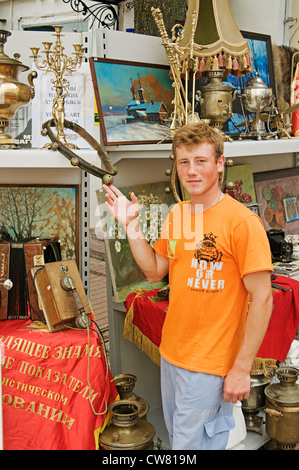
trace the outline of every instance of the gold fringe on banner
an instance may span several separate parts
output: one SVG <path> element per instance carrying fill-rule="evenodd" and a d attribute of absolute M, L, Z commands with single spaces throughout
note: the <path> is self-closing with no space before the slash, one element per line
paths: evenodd
<path fill-rule="evenodd" d="M 105 428 L 111 424 L 113 415 L 111 411 L 108 411 L 104 421 L 102 425 L 94 431 L 95 445 L 96 450 L 99 450 L 99 437 L 101 433 L 105 430 Z M 115 400 L 115 401 L 119 401 L 120 400 L 120 396 L 118 394 Z"/>
<path fill-rule="evenodd" d="M 160 366 L 160 357 L 159 348 L 142 333 L 139 328 L 133 325 L 133 310 L 134 303 L 137 298 L 142 296 L 143 290 L 137 291 L 137 293 L 126 315 L 124 324 L 123 335 L 124 338 L 133 343 L 153 361 L 156 365 Z"/>
<path fill-rule="evenodd" d="M 266 358 L 262 358 L 256 357 L 252 365 L 251 371 L 250 373 L 251 375 L 255 375 L 264 374 L 266 377 L 274 374 L 272 373 L 276 370 L 277 366 L 277 361 L 274 359 Z"/>

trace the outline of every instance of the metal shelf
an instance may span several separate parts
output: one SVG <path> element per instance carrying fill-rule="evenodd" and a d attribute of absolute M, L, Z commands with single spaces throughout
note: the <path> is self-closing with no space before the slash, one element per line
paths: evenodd
<path fill-rule="evenodd" d="M 289 153 L 295 153 L 299 152 L 299 139 L 295 138 L 290 139 L 284 139 L 263 141 L 251 140 L 236 141 L 224 143 L 224 153 L 227 158 L 232 157 L 242 157 L 266 155 L 279 155 Z M 158 144 L 145 144 L 110 146 L 106 146 L 105 149 L 112 161 L 115 163 L 120 160 L 126 158 L 168 158 L 171 153 L 171 143 L 162 143 Z"/>

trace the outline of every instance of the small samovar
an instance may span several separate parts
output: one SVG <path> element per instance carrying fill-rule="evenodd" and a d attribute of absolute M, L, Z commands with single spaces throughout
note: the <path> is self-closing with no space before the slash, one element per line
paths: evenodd
<path fill-rule="evenodd" d="M 4 53 L 4 45 L 7 41 L 7 37 L 11 35 L 10 31 L 0 30 L 0 148 L 11 148 L 15 147 L 13 138 L 4 131 L 17 110 L 28 103 L 34 96 L 35 92 L 33 84 L 33 80 L 38 74 L 34 71 L 28 74 L 28 79 L 29 85 L 19 82 L 18 77 L 20 72 L 28 70 L 28 66 L 23 65 L 19 59 L 20 55 L 16 53 L 12 59 Z"/>

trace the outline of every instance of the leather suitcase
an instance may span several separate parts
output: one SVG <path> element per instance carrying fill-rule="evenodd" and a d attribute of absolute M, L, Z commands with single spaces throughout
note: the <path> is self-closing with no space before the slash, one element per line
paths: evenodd
<path fill-rule="evenodd" d="M 58 261 L 61 259 L 60 244 L 57 236 L 49 238 L 38 238 L 28 241 L 15 242 L 8 238 L 0 241 L 0 291 L 1 295 L 0 300 L 0 320 L 15 319 L 24 319 L 29 317 L 33 320 L 44 320 L 44 315 L 39 303 L 38 297 L 30 271 L 35 266 L 44 264 L 48 262 Z M 13 285 L 10 291 L 4 288 L 4 280 L 11 279 Z"/>

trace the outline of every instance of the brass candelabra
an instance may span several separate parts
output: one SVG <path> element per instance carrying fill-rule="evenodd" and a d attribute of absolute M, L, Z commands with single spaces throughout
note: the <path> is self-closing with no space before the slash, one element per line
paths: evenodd
<path fill-rule="evenodd" d="M 36 67 L 40 70 L 53 73 L 55 78 L 51 80 L 56 90 L 56 95 L 53 100 L 52 111 L 53 118 L 57 134 L 57 139 L 62 143 L 69 148 L 78 148 L 75 144 L 67 143 L 64 131 L 65 113 L 65 99 L 69 93 L 69 83 L 64 75 L 67 73 L 71 73 L 80 68 L 84 52 L 84 47 L 80 44 L 73 44 L 75 58 L 69 57 L 64 53 L 64 48 L 61 41 L 61 34 L 62 26 L 55 26 L 55 33 L 56 39 L 54 47 L 52 42 L 43 42 L 44 50 L 40 52 L 45 54 L 44 60 L 40 63 L 38 63 L 39 54 L 39 47 L 31 47 L 32 55 Z M 53 145 L 49 143 L 42 148 L 47 148 Z M 42 134 L 45 135 L 48 133 L 43 134 L 45 130 L 42 130 Z"/>

